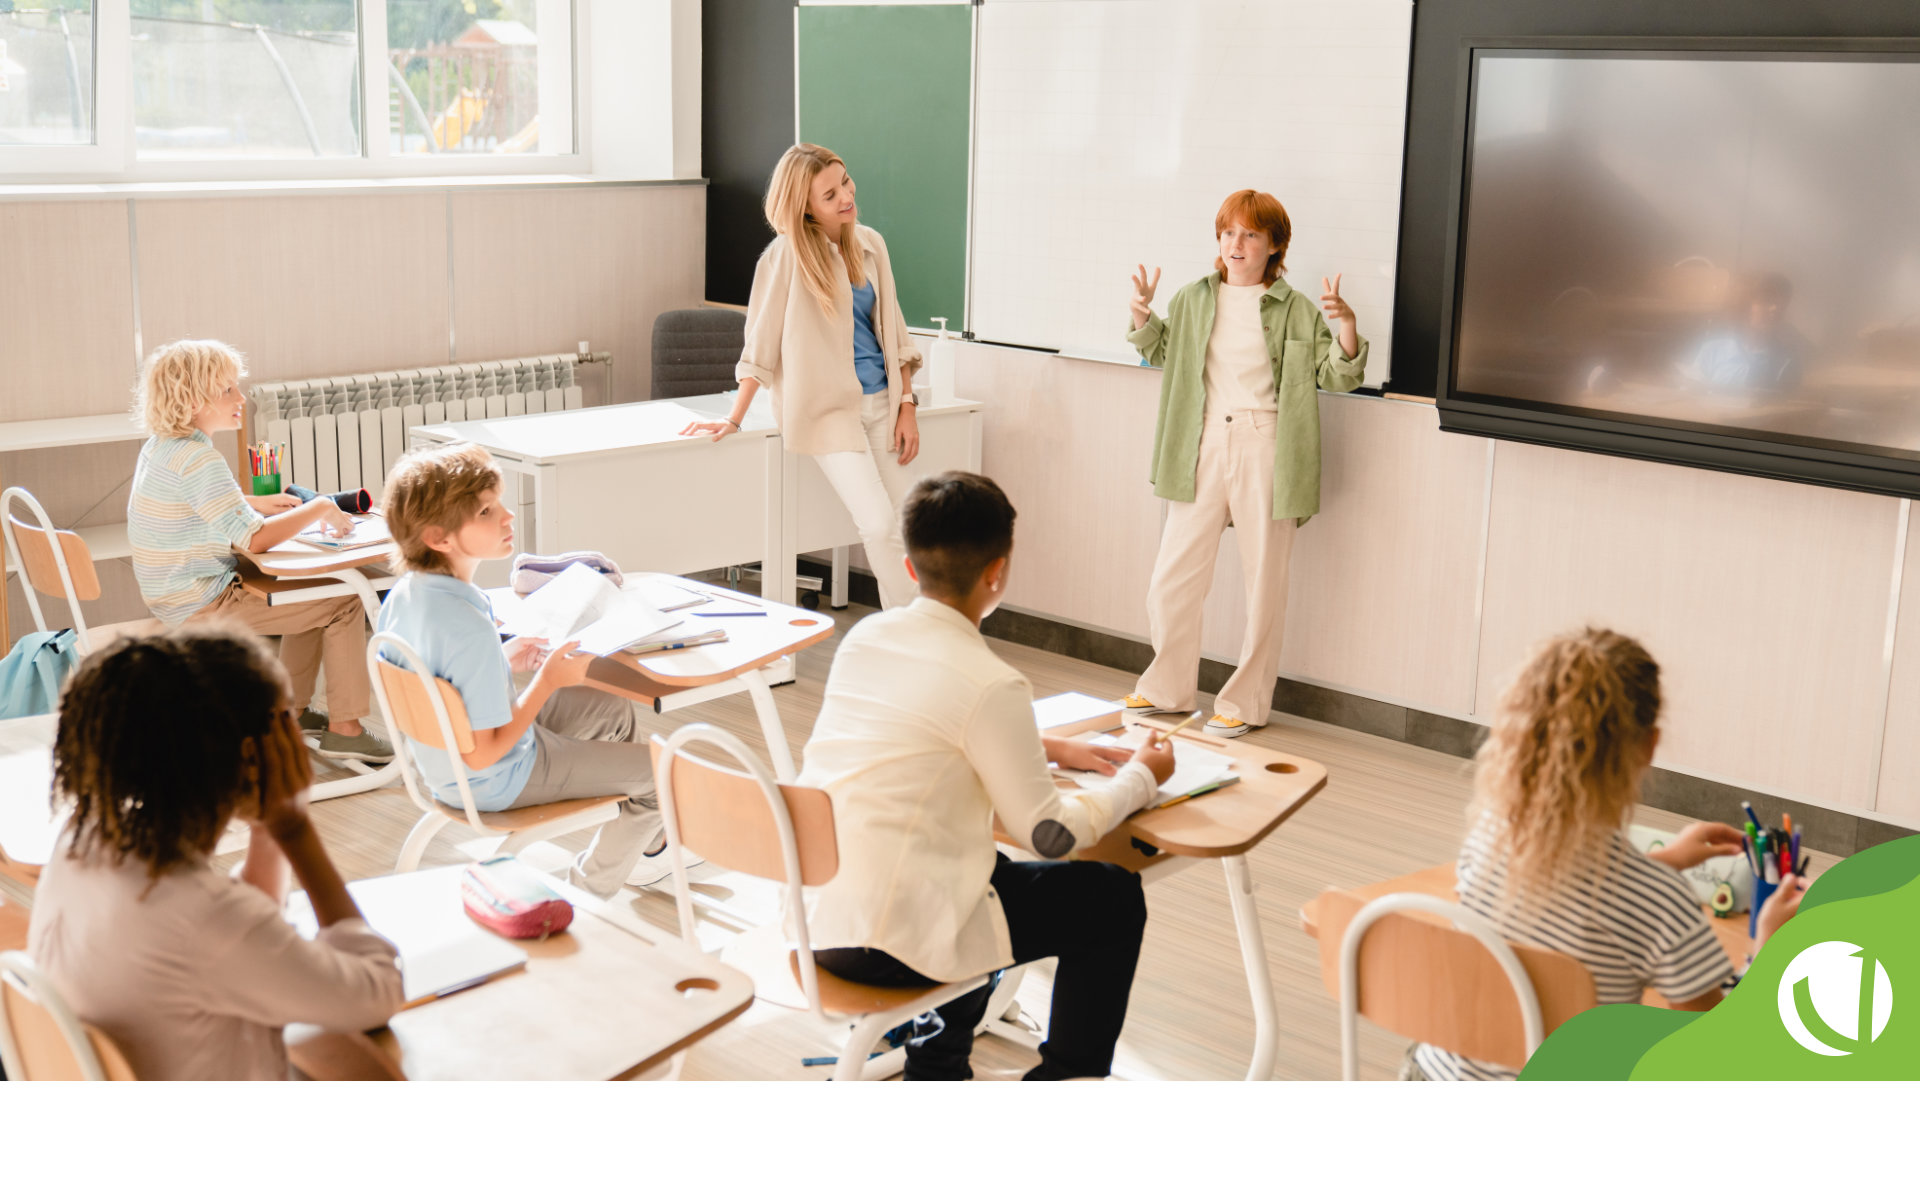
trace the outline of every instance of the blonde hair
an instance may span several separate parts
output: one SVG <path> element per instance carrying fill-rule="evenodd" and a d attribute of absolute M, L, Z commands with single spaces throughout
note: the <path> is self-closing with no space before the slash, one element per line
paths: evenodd
<path fill-rule="evenodd" d="M 383 489 L 382 510 L 395 546 L 392 556 L 393 569 L 449 574 L 452 565 L 444 554 L 427 546 L 424 540 L 430 530 L 452 533 L 479 513 L 482 493 L 502 486 L 502 473 L 484 448 L 463 441 L 413 450 L 399 458 Z"/>
<path fill-rule="evenodd" d="M 831 313 L 835 307 L 834 263 L 828 238 L 808 213 L 814 179 L 827 168 L 846 165 L 836 153 L 816 144 L 802 143 L 789 147 L 775 166 L 764 202 L 765 217 L 776 233 L 786 236 L 794 249 L 804 284 L 825 311 Z M 856 288 L 865 284 L 863 258 L 854 220 L 843 225 L 838 243 L 849 283 Z"/>
<path fill-rule="evenodd" d="M 193 419 L 202 406 L 218 398 L 224 390 L 224 380 L 231 374 L 236 382 L 246 375 L 244 359 L 238 351 L 218 340 L 181 339 L 162 346 L 153 352 L 143 366 L 133 409 L 137 423 L 149 433 L 165 437 L 182 437 L 194 431 Z"/>
<path fill-rule="evenodd" d="M 1541 645 L 1499 702 L 1490 735 L 1478 753 L 1473 819 L 1491 819 L 1497 849 L 1505 857 L 1507 887 L 1513 894 L 1544 893 L 1569 882 L 1576 866 L 1605 856 L 1608 836 L 1624 826 L 1637 800 L 1643 754 L 1657 726 L 1662 704 L 1658 665 L 1638 641 L 1617 633 L 1589 627 Z"/>

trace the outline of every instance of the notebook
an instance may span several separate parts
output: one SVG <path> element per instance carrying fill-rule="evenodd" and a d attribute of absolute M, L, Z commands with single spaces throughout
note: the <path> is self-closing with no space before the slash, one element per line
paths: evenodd
<path fill-rule="evenodd" d="M 663 578 L 639 578 L 628 582 L 628 589 L 638 594 L 645 604 L 662 613 L 708 603 L 712 597 Z"/>
<path fill-rule="evenodd" d="M 530 595 L 508 600 L 497 592 L 491 594 L 503 634 L 544 638 L 551 648 L 576 640 L 583 652 L 606 656 L 652 640 L 681 623 L 681 618 L 668 615 L 649 605 L 637 579 L 628 589 L 616 588 L 606 576 L 582 563 L 575 563 Z"/>
<path fill-rule="evenodd" d="M 353 528 L 345 537 L 336 537 L 327 533 L 323 522 L 318 522 L 296 535 L 294 540 L 317 549 L 335 551 L 365 548 L 392 541 L 391 534 L 382 515 L 375 515 L 352 517 Z"/>
<path fill-rule="evenodd" d="M 1067 692 L 1036 699 L 1032 703 L 1037 725 L 1043 733 L 1057 737 L 1070 737 L 1080 733 L 1115 728 L 1123 723 L 1123 709 L 1116 702 L 1076 692 Z"/>
<path fill-rule="evenodd" d="M 348 889 L 370 926 L 400 951 L 405 1003 L 408 1007 L 476 985 L 525 965 L 528 956 L 523 949 L 477 925 L 464 911 L 458 884 L 460 866 L 366 879 L 348 884 Z M 318 936 L 318 924 L 305 891 L 288 896 L 286 918 L 306 937 Z"/>
<path fill-rule="evenodd" d="M 1239 778 L 1232 758 L 1176 736 L 1173 740 L 1175 763 L 1173 774 L 1159 788 L 1155 798 L 1148 808 L 1157 808 L 1237 782 Z M 1136 729 L 1119 736 L 1103 735 L 1088 739 L 1094 744 L 1137 748 L 1149 734 L 1143 729 Z M 1090 771 L 1065 771 L 1064 775 L 1085 788 L 1105 787 L 1109 777 Z"/>

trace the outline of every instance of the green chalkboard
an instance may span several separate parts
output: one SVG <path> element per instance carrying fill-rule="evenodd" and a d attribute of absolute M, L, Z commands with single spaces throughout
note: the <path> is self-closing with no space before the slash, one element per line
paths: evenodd
<path fill-rule="evenodd" d="M 903 313 L 910 327 L 931 328 L 933 317 L 944 317 L 955 332 L 963 330 L 966 274 L 973 14 L 971 4 L 804 5 L 797 9 L 796 63 L 799 139 L 826 146 L 844 158 L 856 186 L 861 221 L 879 231 L 887 241 Z"/>

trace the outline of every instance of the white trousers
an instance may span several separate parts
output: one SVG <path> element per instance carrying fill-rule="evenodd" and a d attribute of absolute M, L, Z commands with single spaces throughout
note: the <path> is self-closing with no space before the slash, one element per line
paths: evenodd
<path fill-rule="evenodd" d="M 905 548 L 900 528 L 899 511 L 904 498 L 921 474 L 916 463 L 903 467 L 891 447 L 896 407 L 890 391 L 865 396 L 861 418 L 869 446 L 866 452 L 834 452 L 812 456 L 854 521 L 878 585 L 882 608 L 905 606 L 919 594 L 904 566 Z"/>
<path fill-rule="evenodd" d="M 1213 576 L 1221 535 L 1231 521 L 1239 548 L 1245 582 L 1247 612 L 1238 667 L 1217 696 L 1215 708 L 1220 715 L 1260 726 L 1268 721 L 1282 640 L 1290 557 L 1297 521 L 1272 519 L 1276 413 L 1272 410 L 1217 411 L 1210 404 L 1203 423 L 1194 502 L 1170 501 L 1147 597 L 1149 630 L 1156 657 L 1137 685 L 1137 691 L 1158 707 L 1176 710 L 1193 708 L 1201 653 L 1202 612 Z"/>

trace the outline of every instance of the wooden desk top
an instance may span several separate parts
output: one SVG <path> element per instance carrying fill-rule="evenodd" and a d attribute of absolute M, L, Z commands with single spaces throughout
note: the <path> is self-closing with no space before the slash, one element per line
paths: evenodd
<path fill-rule="evenodd" d="M 1326 786 L 1327 769 L 1315 761 L 1235 740 L 1221 739 L 1191 731 L 1175 735 L 1233 758 L 1240 781 L 1210 793 L 1172 805 L 1135 814 L 1090 850 L 1075 856 L 1113 862 L 1137 870 L 1154 861 L 1131 844 L 1136 838 L 1166 853 L 1181 857 L 1225 857 L 1243 854 L 1259 843 Z M 1142 720 L 1133 723 L 1166 730 L 1170 724 Z"/>
<path fill-rule="evenodd" d="M 543 940 L 516 942 L 529 956 L 526 966 L 466 990 L 403 1011 L 370 1037 L 412 1080 L 606 1080 L 640 1074 L 741 1015 L 753 1000 L 749 977 L 586 894 L 554 879 L 551 884 L 579 910 L 567 932 Z M 466 922 L 459 894 L 461 865 L 398 875 L 419 889 L 420 904 L 444 906 Z"/>
<path fill-rule="evenodd" d="M 611 693 L 649 701 L 678 690 L 724 682 L 830 638 L 837 628 L 830 616 L 704 583 L 656 573 L 631 573 L 629 581 L 648 578 L 667 580 L 715 597 L 713 602 L 674 611 L 690 626 L 722 625 L 728 632 L 726 641 L 642 657 L 629 654 L 610 655 L 591 665 L 589 683 Z M 702 617 L 697 614 L 717 611 L 766 613 L 749 617 Z M 511 597 L 511 589 L 491 589 L 488 597 Z"/>
<path fill-rule="evenodd" d="M 1366 902 L 1391 893 L 1408 892 L 1430 895 L 1452 902 L 1457 901 L 1455 865 L 1446 864 L 1432 867 L 1397 878 L 1345 890 Z M 1746 914 L 1736 914 L 1726 917 L 1714 917 L 1709 914 L 1709 924 L 1731 960 L 1737 965 L 1743 963 L 1752 952 L 1752 939 L 1748 937 Z M 1318 937 L 1318 897 L 1301 908 L 1302 926 L 1309 935 Z M 1655 1007 L 1672 1007 L 1656 990 L 1648 989 L 1642 999 L 1645 1004 Z M 1437 924 L 1446 924 L 1442 917 L 1419 912 L 1406 912 L 1405 916 Z"/>

